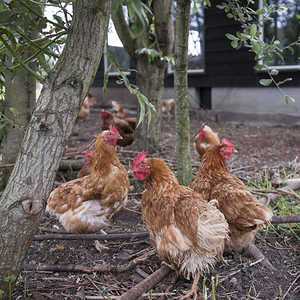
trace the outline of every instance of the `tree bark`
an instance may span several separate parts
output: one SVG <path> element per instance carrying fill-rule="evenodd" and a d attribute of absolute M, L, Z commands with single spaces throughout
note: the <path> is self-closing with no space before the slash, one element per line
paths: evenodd
<path fill-rule="evenodd" d="M 158 152 L 160 135 L 162 114 L 161 101 L 164 84 L 164 74 L 166 66 L 165 61 L 161 61 L 159 57 L 149 62 L 146 54 L 138 55 L 135 51 L 145 47 L 144 45 L 150 46 L 154 42 L 153 37 L 149 35 L 151 19 L 153 18 L 149 17 L 149 23 L 142 35 L 135 38 L 125 20 L 121 6 L 116 14 L 112 18 L 119 37 L 129 55 L 136 65 L 137 74 L 136 76 L 137 84 L 140 90 L 156 108 L 157 112 L 152 114 L 150 125 L 148 127 L 148 117 L 145 117 L 144 121 L 135 131 L 135 144 L 138 151 L 145 150 L 151 154 Z M 174 38 L 174 29 L 172 7 L 173 1 L 169 0 L 164 1 L 154 0 L 151 3 L 151 8 L 153 12 L 156 37 L 156 44 L 153 48 L 161 52 L 163 56 L 171 54 Z"/>
<path fill-rule="evenodd" d="M 180 184 L 187 185 L 189 184 L 192 178 L 192 169 L 190 149 L 190 124 L 189 117 L 188 94 L 188 79 L 187 75 L 188 65 L 188 43 L 189 33 L 190 11 L 190 6 L 191 0 L 182 0 L 177 1 L 176 12 L 175 50 L 174 51 L 175 66 L 174 79 L 175 109 L 176 146 L 176 156 L 178 172 L 177 174 L 177 178 Z"/>
<path fill-rule="evenodd" d="M 2 153 L 2 165 L 13 164 L 15 161 L 19 152 L 23 137 L 24 137 L 25 129 L 29 122 L 33 108 L 34 108 L 36 100 L 36 79 L 28 73 L 22 66 L 12 80 L 10 72 L 8 70 L 5 75 L 5 103 L 4 114 L 11 119 L 15 119 L 9 108 L 13 107 L 17 110 L 19 115 L 17 119 L 18 123 L 22 124 L 23 131 L 15 127 L 11 124 L 7 124 L 5 128 L 5 134 L 2 141 L 3 148 Z M 4 167 L 2 170 L 2 178 L 4 187 L 7 183 L 10 175 L 12 171 L 12 167 Z M 31 56 L 31 49 L 26 49 L 22 59 L 25 59 Z M 36 69 L 36 62 L 30 64 L 30 68 L 34 70 Z M 37 33 L 30 34 L 32 39 L 37 38 Z M 11 57 L 8 53 L 6 60 L 11 63 Z"/>
<path fill-rule="evenodd" d="M 8 295 L 8 284 L 3 280 L 12 275 L 18 276 L 23 265 L 30 244 L 44 211 L 46 201 L 53 186 L 54 177 L 67 140 L 71 133 L 79 110 L 97 71 L 103 50 L 106 37 L 111 6 L 111 1 L 103 1 L 103 8 L 99 8 L 97 0 L 79 0 L 74 2 L 74 13 L 72 22 L 65 47 L 57 63 L 45 80 L 42 92 L 38 100 L 30 122 L 28 126 L 13 170 L 0 202 L 0 289 L 4 290 L 6 299 Z"/>

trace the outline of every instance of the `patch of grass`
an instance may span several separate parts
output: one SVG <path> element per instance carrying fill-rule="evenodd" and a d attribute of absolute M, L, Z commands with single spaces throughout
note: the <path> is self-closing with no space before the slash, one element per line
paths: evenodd
<path fill-rule="evenodd" d="M 294 215 L 300 215 L 300 207 L 299 200 L 294 197 L 290 195 L 282 195 L 276 200 L 271 202 L 269 207 L 271 208 L 275 216 Z M 300 223 L 284 223 L 282 224 L 274 225 L 270 225 L 269 229 L 279 236 L 287 238 L 296 237 L 294 238 L 300 239 L 299 233 L 300 231 Z M 248 188 L 254 188 L 275 190 L 269 180 L 270 176 L 266 170 L 265 172 L 261 177 L 257 178 L 252 181 L 248 181 Z M 280 175 L 286 179 L 291 177 L 291 173 L 295 177 L 297 177 L 297 169 L 293 167 L 288 169 L 283 167 L 280 171 Z M 295 192 L 299 195 L 300 195 L 300 192 Z"/>

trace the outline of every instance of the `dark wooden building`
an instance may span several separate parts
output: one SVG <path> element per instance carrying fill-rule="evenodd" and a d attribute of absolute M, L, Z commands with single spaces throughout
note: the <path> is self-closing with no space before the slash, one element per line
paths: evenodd
<path fill-rule="evenodd" d="M 255 54 L 244 47 L 238 50 L 232 48 L 230 40 L 226 36 L 227 32 L 234 35 L 241 30 L 239 23 L 227 17 L 224 11 L 215 6 L 223 1 L 212 1 L 212 7 L 203 10 L 198 19 L 198 23 L 194 26 L 199 32 L 198 36 L 202 43 L 195 46 L 198 50 L 200 44 L 201 50 L 200 54 L 195 56 L 191 55 L 191 60 L 201 60 L 200 68 L 189 70 L 188 80 L 190 93 L 190 105 L 195 109 L 206 109 L 206 118 L 211 119 L 217 118 L 226 122 L 268 125 L 300 125 L 300 64 L 299 57 L 294 65 L 273 66 L 280 71 L 276 77 L 276 81 L 282 81 L 287 78 L 293 78 L 282 86 L 285 93 L 293 97 L 297 101 L 285 103 L 284 95 L 274 84 L 267 87 L 260 86 L 259 80 L 263 78 L 269 78 L 266 71 L 257 71 L 252 68 L 256 65 Z M 108 85 L 108 93 L 105 99 L 100 100 L 104 105 L 115 99 L 131 106 L 136 102 L 128 92 L 116 84 L 116 76 L 111 76 Z M 168 68 L 165 79 L 165 98 L 173 98 L 173 72 Z M 103 59 L 94 82 L 93 88 L 101 88 L 103 83 L 105 63 Z M 134 74 L 129 74 L 130 81 L 135 82 Z M 262 1 L 256 1 L 257 8 L 261 8 Z M 284 21 L 279 26 L 279 30 L 283 31 Z M 296 9 L 293 14 L 300 14 Z"/>

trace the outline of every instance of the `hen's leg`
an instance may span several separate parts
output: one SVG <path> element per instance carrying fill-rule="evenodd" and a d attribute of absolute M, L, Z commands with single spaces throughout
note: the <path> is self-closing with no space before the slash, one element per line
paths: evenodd
<path fill-rule="evenodd" d="M 200 273 L 196 273 L 192 286 L 192 288 L 188 291 L 183 293 L 186 295 L 180 298 L 182 300 L 182 299 L 186 299 L 192 296 L 193 296 L 193 299 L 196 300 L 198 295 L 198 284 L 200 277 Z"/>

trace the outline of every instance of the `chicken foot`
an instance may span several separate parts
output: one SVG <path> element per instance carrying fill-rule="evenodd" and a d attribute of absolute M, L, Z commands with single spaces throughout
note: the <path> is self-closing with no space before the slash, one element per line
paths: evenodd
<path fill-rule="evenodd" d="M 182 292 L 186 295 L 180 298 L 181 300 L 186 299 L 192 296 L 193 296 L 193 299 L 196 300 L 198 296 L 198 284 L 200 277 L 200 273 L 196 273 L 193 281 L 192 287 L 189 291 L 185 292 Z"/>

